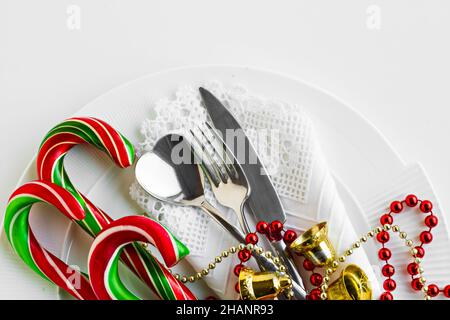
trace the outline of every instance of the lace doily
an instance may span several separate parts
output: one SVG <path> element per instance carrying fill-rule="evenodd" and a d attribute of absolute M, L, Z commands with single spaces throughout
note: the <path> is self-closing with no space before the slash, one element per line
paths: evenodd
<path fill-rule="evenodd" d="M 241 86 L 225 87 L 216 81 L 205 85 L 233 114 L 244 129 L 252 144 L 256 146 L 262 162 L 266 165 L 280 196 L 301 203 L 307 203 L 314 153 L 314 147 L 311 122 L 304 112 L 301 107 L 279 101 L 261 98 L 251 94 Z M 158 139 L 169 133 L 182 133 L 186 130 L 201 124 L 207 120 L 207 113 L 203 106 L 197 87 L 183 86 L 178 89 L 173 97 L 160 100 L 156 102 L 152 109 L 152 118 L 144 120 L 141 131 L 143 135 L 143 142 L 138 146 L 139 152 L 150 151 Z M 134 183 L 131 188 L 130 192 L 133 199 L 156 219 L 170 228 L 173 233 L 190 248 L 192 255 L 201 254 L 205 251 L 205 245 L 210 241 L 206 237 L 210 219 L 200 210 L 187 207 L 176 207 L 166 204 L 154 199 L 143 191 L 138 184 Z M 259 134 L 263 129 L 276 135 L 269 135 L 270 139 L 260 139 Z M 213 204 L 218 206 L 208 187 L 205 195 Z M 277 150 L 278 152 L 264 152 L 268 150 Z"/>

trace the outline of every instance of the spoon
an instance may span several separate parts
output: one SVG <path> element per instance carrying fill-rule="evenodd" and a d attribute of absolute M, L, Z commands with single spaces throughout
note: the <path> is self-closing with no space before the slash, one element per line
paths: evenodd
<path fill-rule="evenodd" d="M 201 209 L 205 212 L 227 231 L 240 243 L 246 243 L 245 236 L 241 230 L 232 225 L 226 220 L 222 216 L 219 210 L 212 205 L 206 200 L 204 192 L 204 176 L 195 160 L 194 153 L 190 144 L 183 136 L 175 134 L 168 134 L 157 141 L 152 152 L 146 153 L 140 157 L 136 165 L 135 171 L 136 179 L 143 189 L 156 199 L 175 205 L 190 206 L 196 207 Z M 278 271 L 278 266 L 270 259 L 262 255 L 253 255 L 261 271 Z M 305 295 L 305 290 L 293 282 L 294 297 L 298 299 L 304 299 Z M 284 296 L 280 296 L 279 299 L 284 299 Z"/>

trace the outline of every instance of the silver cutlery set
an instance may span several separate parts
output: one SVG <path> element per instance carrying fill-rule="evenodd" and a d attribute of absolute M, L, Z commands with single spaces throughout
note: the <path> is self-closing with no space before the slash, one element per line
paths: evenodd
<path fill-rule="evenodd" d="M 191 129 L 187 135 L 169 134 L 159 139 L 152 151 L 141 156 L 136 165 L 135 173 L 137 181 L 145 191 L 158 200 L 175 205 L 198 207 L 205 212 L 239 243 L 245 243 L 245 235 L 251 231 L 250 222 L 279 220 L 284 224 L 286 217 L 280 199 L 265 168 L 243 130 L 232 114 L 227 109 L 214 95 L 205 89 L 200 88 L 200 93 L 205 107 L 213 124 L 207 122 L 200 126 Z M 286 267 L 286 272 L 292 280 L 293 299 L 305 300 L 306 294 L 303 283 L 290 254 L 282 241 L 272 242 L 266 239 L 258 244 L 277 255 Z M 207 180 L 218 203 L 233 210 L 239 223 L 239 228 L 230 224 L 219 210 L 205 199 L 205 180 Z M 280 272 L 272 260 L 260 255 L 254 256 L 261 271 L 273 271 Z M 278 299 L 285 299 L 282 294 Z"/>

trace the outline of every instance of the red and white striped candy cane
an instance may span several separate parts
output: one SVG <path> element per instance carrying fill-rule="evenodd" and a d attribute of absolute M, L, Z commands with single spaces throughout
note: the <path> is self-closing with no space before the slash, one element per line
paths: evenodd
<path fill-rule="evenodd" d="M 149 218 L 141 216 L 130 216 L 121 218 L 113 222 L 109 225 L 97 236 L 92 245 L 89 254 L 88 263 L 92 286 L 98 298 L 103 300 L 118 299 L 123 299 L 134 300 L 139 298 L 136 295 L 127 289 L 120 279 L 118 268 L 118 263 L 120 255 L 123 249 L 132 243 L 138 242 L 151 243 L 159 250 L 167 266 L 170 266 L 177 262 L 177 241 L 166 229 L 156 222 Z"/>
<path fill-rule="evenodd" d="M 43 180 L 52 182 L 67 189 L 77 198 L 80 205 L 85 209 L 86 218 L 78 222 L 84 230 L 94 237 L 113 220 L 103 211 L 97 207 L 75 188 L 64 167 L 64 158 L 71 148 L 79 144 L 87 143 L 107 153 L 118 166 L 124 168 L 133 164 L 135 160 L 135 152 L 133 146 L 125 137 L 104 121 L 90 117 L 74 117 L 66 120 L 56 126 L 48 132 L 41 144 L 37 158 L 37 170 L 39 177 Z M 121 258 L 161 299 L 192 300 L 196 299 L 189 289 L 171 275 L 169 271 L 144 249 L 139 245 L 133 244 L 125 248 Z M 179 242 L 177 258 L 181 259 L 188 254 L 188 249 Z"/>
<path fill-rule="evenodd" d="M 84 211 L 75 197 L 68 191 L 54 184 L 40 181 L 34 181 L 25 184 L 14 191 L 9 200 L 6 210 L 4 221 L 4 230 L 11 245 L 16 252 L 28 266 L 41 276 L 57 285 L 76 298 L 84 300 L 95 300 L 96 296 L 91 287 L 89 280 L 86 276 L 70 267 L 50 252 L 43 248 L 36 239 L 29 225 L 29 216 L 32 205 L 38 202 L 43 202 L 54 206 L 62 213 L 70 219 L 77 221 L 84 219 Z"/>

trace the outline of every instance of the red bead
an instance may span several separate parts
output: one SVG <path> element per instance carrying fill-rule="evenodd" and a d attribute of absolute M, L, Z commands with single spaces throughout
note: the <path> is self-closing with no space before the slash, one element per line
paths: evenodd
<path fill-rule="evenodd" d="M 385 231 L 381 231 L 381 232 L 377 234 L 377 239 L 380 243 L 384 243 L 388 242 L 390 238 L 389 233 Z"/>
<path fill-rule="evenodd" d="M 381 216 L 380 221 L 381 225 L 389 224 L 390 226 L 393 222 L 393 217 L 389 214 L 385 214 Z"/>
<path fill-rule="evenodd" d="M 385 293 L 381 294 L 380 299 L 381 300 L 393 300 L 393 295 L 389 292 L 383 292 Z"/>
<path fill-rule="evenodd" d="M 275 233 L 273 234 L 280 233 L 283 229 L 283 223 L 277 220 L 273 220 L 270 225 L 270 229 L 271 233 Z"/>
<path fill-rule="evenodd" d="M 247 233 L 246 240 L 245 238 L 247 244 L 249 243 L 254 245 L 257 244 L 258 240 L 259 240 L 257 234 L 255 233 L 249 233 L 248 235 Z"/>
<path fill-rule="evenodd" d="M 409 195 L 405 198 L 405 202 L 408 207 L 414 207 L 418 204 L 418 200 L 416 196 L 411 194 Z"/>
<path fill-rule="evenodd" d="M 399 201 L 393 201 L 390 206 L 390 210 L 395 213 L 399 213 L 403 210 L 403 206 L 401 202 Z"/>
<path fill-rule="evenodd" d="M 321 300 L 320 294 L 321 296 L 321 291 L 318 289 L 313 289 L 312 291 L 311 289 L 310 296 L 311 300 Z"/>
<path fill-rule="evenodd" d="M 436 227 L 438 224 L 438 218 L 434 215 L 430 215 L 425 218 L 425 225 L 431 228 Z"/>
<path fill-rule="evenodd" d="M 417 254 L 414 256 L 418 258 L 423 258 L 425 254 L 425 249 L 424 251 L 423 247 L 417 246 L 414 248 L 417 250 Z"/>
<path fill-rule="evenodd" d="M 445 296 L 445 297 L 450 298 L 450 285 L 447 285 L 443 290 L 443 292 Z"/>
<path fill-rule="evenodd" d="M 386 261 L 390 259 L 391 257 L 391 252 L 390 250 L 386 248 L 383 248 L 379 250 L 378 255 L 381 260 L 385 260 Z"/>
<path fill-rule="evenodd" d="M 323 280 L 322 274 L 314 273 L 310 276 L 310 280 L 311 284 L 317 287 L 321 285 Z"/>
<path fill-rule="evenodd" d="M 251 256 L 251 252 L 247 249 L 242 249 L 244 250 L 240 250 L 238 254 L 239 259 L 243 262 L 245 262 L 249 260 Z"/>
<path fill-rule="evenodd" d="M 422 233 L 421 231 L 420 238 L 421 242 L 425 243 L 426 244 L 430 243 L 433 239 L 433 238 L 432 234 L 428 231 L 423 231 Z"/>
<path fill-rule="evenodd" d="M 312 271 L 315 267 L 315 266 L 310 260 L 306 259 L 303 262 L 303 266 L 305 270 L 310 271 Z"/>
<path fill-rule="evenodd" d="M 244 266 L 241 264 L 239 264 L 235 266 L 233 272 L 234 270 L 234 274 L 237 276 L 239 276 L 239 275 L 241 271 Z"/>
<path fill-rule="evenodd" d="M 270 241 L 280 241 L 283 237 L 281 233 L 282 232 L 277 232 L 275 233 L 270 233 L 269 237 L 268 235 Z"/>
<path fill-rule="evenodd" d="M 420 205 L 420 209 L 423 213 L 427 213 L 431 212 L 431 211 L 433 207 L 432 203 L 430 201 L 426 200 L 422 201 Z"/>
<path fill-rule="evenodd" d="M 240 287 L 239 282 L 236 282 L 235 287 L 235 291 L 238 293 L 240 293 Z"/>
<path fill-rule="evenodd" d="M 290 244 L 291 243 L 297 238 L 297 235 L 295 231 L 291 230 L 287 230 L 284 234 L 283 239 L 286 244 Z"/>
<path fill-rule="evenodd" d="M 437 285 L 433 284 L 429 285 L 428 286 L 428 290 L 427 292 L 429 296 L 434 297 L 438 295 L 440 290 L 439 289 Z"/>
<path fill-rule="evenodd" d="M 391 264 L 387 264 L 382 267 L 382 274 L 386 277 L 390 277 L 394 275 L 395 274 L 395 270 L 394 266 L 390 265 Z"/>
<path fill-rule="evenodd" d="M 407 270 L 408 274 L 412 275 L 413 276 L 418 274 L 419 272 L 419 265 L 416 263 L 410 263 L 409 265 L 408 263 Z"/>
<path fill-rule="evenodd" d="M 387 291 L 391 291 L 395 290 L 396 286 L 396 282 L 392 279 L 386 279 L 383 284 L 383 288 Z"/>
<path fill-rule="evenodd" d="M 256 226 L 257 233 L 258 232 L 262 234 L 267 234 L 269 231 L 269 224 L 267 222 L 263 221 L 259 221 Z"/>
<path fill-rule="evenodd" d="M 423 284 L 420 282 L 419 278 L 417 278 L 412 280 L 411 285 L 413 289 L 418 291 L 422 289 L 423 288 Z"/>

